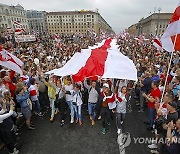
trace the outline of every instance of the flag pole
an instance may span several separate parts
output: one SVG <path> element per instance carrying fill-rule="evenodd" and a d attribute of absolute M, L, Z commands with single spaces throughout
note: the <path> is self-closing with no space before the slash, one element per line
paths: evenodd
<path fill-rule="evenodd" d="M 160 103 L 162 103 L 165 92 L 167 83 L 167 81 L 170 69 L 172 61 L 173 55 L 174 52 L 177 39 L 177 34 L 176 34 L 173 46 L 173 51 L 172 51 L 170 59 L 168 68 L 166 76 L 165 81 L 163 92 L 162 94 Z"/>

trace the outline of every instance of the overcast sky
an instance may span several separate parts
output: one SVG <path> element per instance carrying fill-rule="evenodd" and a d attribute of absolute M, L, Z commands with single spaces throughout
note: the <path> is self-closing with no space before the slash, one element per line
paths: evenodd
<path fill-rule="evenodd" d="M 98 8 L 100 13 L 104 18 L 112 27 L 114 31 L 118 33 L 124 29 L 137 22 L 143 17 L 147 17 L 151 13 L 149 12 L 154 12 L 154 10 L 160 7 L 162 8 L 162 12 L 173 12 L 176 7 L 178 3 L 178 0 L 1 0 L 0 3 L 11 5 L 21 4 L 25 9 L 43 10 L 48 11 L 56 11 L 77 10 L 83 10 L 81 9 L 90 10 L 94 10 Z"/>

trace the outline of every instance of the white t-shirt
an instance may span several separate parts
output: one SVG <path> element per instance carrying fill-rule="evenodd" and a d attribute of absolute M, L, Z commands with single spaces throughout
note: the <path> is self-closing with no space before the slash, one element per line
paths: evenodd
<path fill-rule="evenodd" d="M 64 85 L 64 87 L 65 91 L 69 91 L 73 90 L 73 85 L 72 84 L 70 85 Z M 68 94 L 66 94 L 66 101 L 72 101 L 72 96 Z"/>

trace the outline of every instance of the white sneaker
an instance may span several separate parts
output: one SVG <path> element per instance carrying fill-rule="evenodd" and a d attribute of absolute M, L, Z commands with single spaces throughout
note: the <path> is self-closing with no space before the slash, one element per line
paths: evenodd
<path fill-rule="evenodd" d="M 151 150 L 150 152 L 153 154 L 158 154 L 160 153 L 156 150 Z"/>
<path fill-rule="evenodd" d="M 121 126 L 123 123 L 123 121 L 121 121 Z"/>
<path fill-rule="evenodd" d="M 101 116 L 100 117 L 99 115 L 98 120 L 101 120 Z"/>
<path fill-rule="evenodd" d="M 74 118 L 71 118 L 71 122 L 69 123 L 73 124 L 74 122 Z"/>
<path fill-rule="evenodd" d="M 14 152 L 9 154 L 18 154 L 19 152 L 20 151 L 16 149 L 16 148 L 14 148 Z"/>
<path fill-rule="evenodd" d="M 118 135 L 121 134 L 121 129 L 118 129 L 117 132 Z"/>
<path fill-rule="evenodd" d="M 147 146 L 149 147 L 147 148 L 153 149 L 157 149 L 157 144 L 152 144 Z"/>

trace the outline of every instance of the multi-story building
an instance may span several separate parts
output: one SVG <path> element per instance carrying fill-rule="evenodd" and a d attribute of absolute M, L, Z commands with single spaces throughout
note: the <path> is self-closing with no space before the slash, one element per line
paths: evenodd
<path fill-rule="evenodd" d="M 6 30 L 7 27 L 12 27 L 10 28 L 14 29 L 17 27 L 13 24 L 15 21 L 20 23 L 27 32 L 28 32 L 29 28 L 26 12 L 23 7 L 19 4 L 18 4 L 15 6 L 11 6 L 3 4 L 0 4 L 0 29 L 2 30 Z"/>
<path fill-rule="evenodd" d="M 172 16 L 172 13 L 153 13 L 153 14 L 147 17 L 148 18 L 143 18 L 138 22 L 137 27 L 138 35 L 139 35 L 143 33 L 147 35 L 162 35 L 167 27 Z"/>
<path fill-rule="evenodd" d="M 103 18 L 98 12 L 99 11 L 87 11 L 83 10 L 81 11 L 75 11 L 57 12 L 51 12 L 47 13 L 47 23 L 48 31 L 50 34 L 59 33 L 67 34 L 76 33 L 88 34 L 88 30 L 95 32 L 97 34 L 99 34 L 101 32 L 106 32 L 110 33 L 113 32 L 111 27 Z"/>
<path fill-rule="evenodd" d="M 137 24 L 134 24 L 130 26 L 127 30 L 128 33 L 132 36 L 137 36 Z"/>
<path fill-rule="evenodd" d="M 29 24 L 29 29 L 31 33 L 37 32 L 42 33 L 40 34 L 46 33 L 47 29 L 46 16 L 46 12 L 44 11 L 28 10 L 27 11 L 27 16 Z"/>

